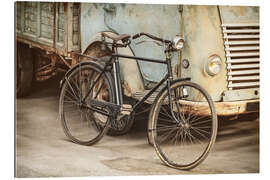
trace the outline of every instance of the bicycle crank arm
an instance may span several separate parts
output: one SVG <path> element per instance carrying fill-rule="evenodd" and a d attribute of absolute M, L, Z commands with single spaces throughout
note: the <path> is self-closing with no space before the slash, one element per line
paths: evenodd
<path fill-rule="evenodd" d="M 113 117 L 113 114 L 109 112 L 107 112 L 107 111 L 103 109 L 99 109 L 99 108 L 87 105 L 83 105 L 83 107 L 91 110 L 92 111 L 97 112 L 103 115 L 111 117 L 112 115 Z"/>

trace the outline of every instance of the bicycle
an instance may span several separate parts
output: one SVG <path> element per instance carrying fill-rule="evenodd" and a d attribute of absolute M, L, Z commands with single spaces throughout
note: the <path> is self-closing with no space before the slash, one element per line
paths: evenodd
<path fill-rule="evenodd" d="M 196 167 L 206 158 L 213 146 L 217 135 L 217 117 L 214 105 L 210 95 L 201 86 L 190 81 L 190 78 L 183 78 L 173 79 L 171 64 L 172 53 L 181 50 L 184 44 L 184 39 L 178 36 L 171 41 L 157 37 L 148 33 L 138 33 L 132 37 L 134 39 L 144 36 L 154 40 L 154 42 L 165 47 L 165 51 L 166 59 L 164 60 L 118 54 L 117 49 L 123 47 L 127 47 L 131 42 L 131 35 L 124 34 L 112 36 L 103 31 L 101 40 L 103 49 L 111 47 L 111 55 L 100 58 L 79 54 L 79 57 L 88 58 L 92 61 L 84 61 L 79 63 L 67 72 L 61 84 L 61 90 L 59 106 L 60 117 L 65 134 L 73 142 L 83 145 L 92 145 L 98 142 L 109 129 L 113 129 L 118 122 L 123 118 L 127 121 L 134 117 L 134 112 L 156 91 L 162 87 L 155 99 L 149 115 L 148 140 L 152 142 L 156 152 L 160 159 L 167 165 L 173 168 L 184 170 L 190 169 Z M 123 103 L 123 96 L 120 78 L 119 58 L 157 63 L 166 65 L 168 71 L 165 77 L 138 101 L 133 105 Z M 114 42 L 107 42 L 106 38 L 110 39 Z"/>

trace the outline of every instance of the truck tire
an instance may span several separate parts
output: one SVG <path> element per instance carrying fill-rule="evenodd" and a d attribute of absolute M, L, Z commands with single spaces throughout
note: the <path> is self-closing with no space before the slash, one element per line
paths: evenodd
<path fill-rule="evenodd" d="M 118 120 L 115 120 L 111 122 L 111 124 L 108 129 L 107 134 L 110 136 L 118 136 L 126 134 L 130 131 L 134 122 L 134 115 L 132 114 L 129 116 L 125 116 Z M 101 57 L 111 55 L 111 52 L 109 48 L 107 46 L 106 50 L 102 50 L 101 48 L 101 44 L 103 44 L 99 41 L 96 41 L 91 44 L 88 47 L 84 52 L 83 54 L 94 57 L 101 58 Z M 89 59 L 83 58 L 82 57 L 82 61 L 89 61 Z M 113 78 L 112 74 L 111 75 Z M 127 104 L 129 104 L 128 102 Z M 101 63 L 102 65 L 102 62 Z M 115 92 L 114 93 L 115 95 Z"/>
<path fill-rule="evenodd" d="M 16 85 L 16 91 L 17 97 L 22 97 L 28 94 L 30 90 L 32 84 L 33 74 L 33 60 L 32 53 L 31 49 L 24 44 L 18 43 L 17 44 L 17 53 L 16 72 L 17 73 L 16 76 L 17 80 Z"/>

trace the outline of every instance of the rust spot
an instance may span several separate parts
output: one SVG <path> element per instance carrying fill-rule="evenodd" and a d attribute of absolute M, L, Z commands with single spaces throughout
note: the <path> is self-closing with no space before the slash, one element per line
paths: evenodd
<path fill-rule="evenodd" d="M 102 43 L 98 41 L 93 43 L 84 51 L 84 53 L 82 54 L 88 55 L 90 56 L 99 58 L 104 56 L 108 56 L 112 54 L 112 53 L 108 47 L 105 48 L 105 50 L 101 50 L 101 47 Z M 82 58 L 83 61 L 90 60 L 87 58 Z"/>
<path fill-rule="evenodd" d="M 125 95 L 130 96 L 132 95 L 132 91 L 130 87 L 126 81 L 124 81 L 123 85 L 125 93 L 124 91 L 124 93 Z"/>

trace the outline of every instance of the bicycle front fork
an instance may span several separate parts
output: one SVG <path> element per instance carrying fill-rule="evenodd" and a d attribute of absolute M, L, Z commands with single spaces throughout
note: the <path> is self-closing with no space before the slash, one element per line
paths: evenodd
<path fill-rule="evenodd" d="M 167 88 L 168 90 L 168 96 L 170 108 L 171 113 L 174 120 L 178 123 L 180 123 L 180 121 L 179 117 L 176 117 L 174 113 L 173 103 L 172 98 L 172 96 L 171 96 L 173 92 L 171 90 L 171 83 L 173 80 L 173 76 L 171 64 L 171 58 L 169 54 L 170 53 L 166 53 L 167 68 L 168 72 Z M 177 101 L 175 102 L 178 113 L 180 110 L 180 108 L 178 103 Z M 174 92 L 174 96 L 177 96 L 177 94 L 178 93 Z"/>

